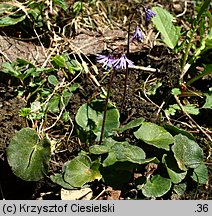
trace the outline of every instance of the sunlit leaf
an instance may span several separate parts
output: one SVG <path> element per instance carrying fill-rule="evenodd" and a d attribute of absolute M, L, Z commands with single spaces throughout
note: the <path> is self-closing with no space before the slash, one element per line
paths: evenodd
<path fill-rule="evenodd" d="M 180 27 L 177 27 L 173 25 L 172 21 L 174 17 L 166 10 L 160 7 L 153 7 L 152 10 L 158 15 L 154 17 L 153 17 L 152 21 L 159 32 L 162 34 L 164 42 L 172 49 L 174 49 L 178 42 L 180 37 Z"/>
<path fill-rule="evenodd" d="M 129 162 L 141 164 L 145 158 L 146 156 L 145 152 L 139 147 L 128 144 L 130 143 L 124 142 L 116 142 L 109 150 L 109 154 L 107 158 L 103 161 L 103 166 L 108 166 L 114 164 L 114 163 L 119 161 L 120 162 L 128 161 Z"/>
<path fill-rule="evenodd" d="M 53 59 L 53 64 L 58 67 L 65 67 L 66 65 L 66 61 L 64 57 L 60 55 L 61 56 L 54 56 Z"/>
<path fill-rule="evenodd" d="M 90 153 L 95 154 L 99 155 L 97 154 L 103 154 L 108 153 L 109 149 L 107 146 L 103 145 L 94 145 L 89 148 Z"/>
<path fill-rule="evenodd" d="M 185 111 L 186 112 L 193 115 L 198 115 L 200 113 L 199 108 L 198 109 L 195 105 L 191 104 L 190 104 L 183 106 L 183 108 Z"/>
<path fill-rule="evenodd" d="M 19 68 L 15 67 L 15 63 L 5 62 L 3 62 L 2 65 L 2 72 L 9 74 L 12 76 L 16 77 L 18 78 L 21 74 L 21 72 L 17 69 Z"/>
<path fill-rule="evenodd" d="M 0 3 L 0 14 L 2 17 L 2 15 L 6 13 L 4 12 L 9 12 L 13 11 L 16 7 L 10 4 L 7 4 L 5 0 L 4 3 Z"/>
<path fill-rule="evenodd" d="M 176 96 L 177 95 L 181 94 L 181 90 L 178 88 L 174 88 L 171 90 L 171 94 Z"/>
<path fill-rule="evenodd" d="M 64 112 L 62 116 L 62 119 L 65 121 L 63 122 L 67 122 L 70 121 L 71 117 L 70 118 L 69 112 Z"/>
<path fill-rule="evenodd" d="M 48 104 L 48 111 L 52 112 L 53 113 L 58 113 L 59 111 L 59 107 L 60 97 L 56 95 L 54 96 L 50 99 L 50 100 Z"/>
<path fill-rule="evenodd" d="M 144 122 L 140 128 L 135 132 L 134 133 L 135 137 L 142 140 L 146 143 L 152 145 L 153 145 L 158 148 L 163 148 L 161 149 L 169 150 L 169 145 L 173 143 L 174 141 L 174 140 L 171 134 L 164 129 L 164 128 L 153 123 L 148 122 Z"/>

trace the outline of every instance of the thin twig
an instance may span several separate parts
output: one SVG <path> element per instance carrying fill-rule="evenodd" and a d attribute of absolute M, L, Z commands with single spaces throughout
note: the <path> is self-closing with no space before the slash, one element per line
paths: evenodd
<path fill-rule="evenodd" d="M 1 50 L 0 49 L 0 54 L 4 56 L 4 58 L 10 62 L 11 63 L 12 62 L 8 56 Z"/>
<path fill-rule="evenodd" d="M 184 11 L 181 13 L 175 16 L 178 18 L 182 16 L 186 13 L 187 9 L 187 1 L 185 1 L 184 4 L 185 4 Z"/>
<path fill-rule="evenodd" d="M 100 192 L 101 193 L 97 195 L 93 200 L 96 200 L 100 197 L 105 193 L 106 189 L 105 188 Z"/>
<path fill-rule="evenodd" d="M 196 126 L 212 143 L 212 139 L 211 136 L 206 133 L 202 128 L 203 127 L 200 127 L 198 123 L 185 111 L 184 108 L 181 103 L 178 97 L 176 95 L 174 96 L 175 98 L 177 103 L 180 107 L 183 112 Z"/>
<path fill-rule="evenodd" d="M 5 200 L 4 194 L 3 191 L 1 184 L 1 181 L 0 184 L 0 190 L 2 197 L 3 200 Z"/>
<path fill-rule="evenodd" d="M 47 57 L 46 50 L 43 44 L 40 39 L 40 37 L 37 32 L 35 28 L 33 29 L 35 34 L 36 35 L 39 42 L 42 48 L 43 52 L 45 56 L 46 57 Z"/>
<path fill-rule="evenodd" d="M 158 69 L 147 67 L 141 66 L 137 66 L 136 65 L 132 66 L 129 66 L 129 68 L 141 70 L 146 71 L 152 72 L 156 72 L 157 70 Z"/>

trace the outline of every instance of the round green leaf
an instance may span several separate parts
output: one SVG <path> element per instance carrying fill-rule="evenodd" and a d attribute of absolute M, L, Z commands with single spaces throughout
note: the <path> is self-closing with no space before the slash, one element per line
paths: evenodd
<path fill-rule="evenodd" d="M 187 171 L 179 173 L 178 173 L 171 169 L 167 167 L 167 169 L 169 176 L 173 183 L 177 184 L 178 183 L 179 183 L 186 177 Z"/>
<path fill-rule="evenodd" d="M 181 90 L 178 88 L 174 88 L 171 90 L 171 94 L 176 96 L 180 94 L 181 94 Z"/>
<path fill-rule="evenodd" d="M 155 147 L 164 149 L 168 151 L 169 149 L 169 145 L 173 143 L 174 141 L 174 140 L 171 134 L 164 129 L 164 128 L 153 123 L 147 122 L 146 122 L 142 124 L 142 125 L 134 134 L 137 139 L 140 139 L 144 141 L 146 143 L 155 146 Z"/>
<path fill-rule="evenodd" d="M 93 166 L 93 164 L 88 156 L 82 155 L 75 157 L 74 159 L 65 163 L 64 168 L 64 178 L 65 182 L 66 182 L 74 187 L 82 187 L 85 183 L 93 181 L 93 180 L 101 178 L 101 175 L 96 166 Z"/>
<path fill-rule="evenodd" d="M 196 168 L 202 163 L 203 159 L 203 151 L 195 141 L 191 140 L 185 136 L 184 136 L 180 134 L 174 137 L 175 141 L 174 140 L 174 144 L 172 147 L 172 151 L 174 152 L 174 156 L 180 169 L 185 171 L 189 168 Z"/>
<path fill-rule="evenodd" d="M 192 177 L 192 179 L 200 184 L 206 184 L 206 183 L 208 180 L 208 170 L 206 165 L 202 163 L 202 164 L 198 166 L 198 167 L 194 169 Z"/>
<path fill-rule="evenodd" d="M 37 133 L 33 129 L 27 128 L 23 128 L 15 134 L 10 143 L 7 149 L 7 159 L 10 166 L 11 166 L 14 173 L 16 175 L 22 179 L 28 181 L 37 181 L 44 177 L 48 170 L 48 165 L 50 157 L 51 152 L 50 147 L 50 143 L 45 137 L 43 140 L 39 141 Z"/>
<path fill-rule="evenodd" d="M 89 106 L 89 104 L 83 104 L 79 109 L 76 115 L 75 119 L 77 124 L 81 127 L 86 131 L 90 131 L 95 129 L 96 125 L 96 123 L 98 120 L 98 113 Z"/>
<path fill-rule="evenodd" d="M 81 127 L 86 131 L 93 131 L 97 137 L 99 137 L 101 133 L 103 116 L 105 104 L 105 102 L 101 100 L 95 100 L 88 104 L 83 104 L 79 109 L 76 115 L 75 119 L 78 125 Z M 106 136 L 112 135 L 113 130 L 119 127 L 119 113 L 117 109 L 110 103 L 108 103 L 106 117 L 104 131 L 105 132 L 104 136 L 108 137 Z"/>
<path fill-rule="evenodd" d="M 148 179 L 146 184 L 142 187 L 142 193 L 147 197 L 160 197 L 167 193 L 170 190 L 171 186 L 171 180 L 160 176 L 161 175 L 156 175 L 151 178 L 153 179 Z"/>

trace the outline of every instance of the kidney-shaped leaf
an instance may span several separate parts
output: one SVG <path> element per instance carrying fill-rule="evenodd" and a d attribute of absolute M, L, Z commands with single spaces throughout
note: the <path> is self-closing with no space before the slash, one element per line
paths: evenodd
<path fill-rule="evenodd" d="M 82 187 L 85 183 L 90 182 L 96 179 L 100 179 L 101 178 L 101 174 L 100 173 L 93 164 L 89 157 L 87 156 L 81 155 L 74 158 L 74 159 L 65 163 L 64 168 L 64 179 L 66 182 L 74 187 Z"/>
<path fill-rule="evenodd" d="M 184 136 L 180 134 L 174 137 L 175 141 L 174 140 L 174 144 L 172 147 L 172 151 L 174 152 L 174 156 L 180 169 L 185 171 L 189 168 L 196 168 L 202 163 L 203 159 L 203 151 L 195 141 L 191 140 L 185 136 Z"/>
<path fill-rule="evenodd" d="M 167 178 L 161 177 L 160 175 L 156 175 L 152 177 L 152 179 L 147 180 L 146 184 L 142 187 L 142 193 L 147 197 L 160 197 L 167 193 L 170 190 L 171 186 L 171 180 Z"/>
<path fill-rule="evenodd" d="M 7 159 L 10 166 L 11 166 L 14 173 L 16 175 L 22 179 L 28 181 L 37 181 L 44 177 L 48 170 L 48 165 L 50 157 L 51 152 L 50 147 L 50 142 L 45 138 L 40 142 L 37 133 L 33 129 L 27 128 L 23 128 L 15 134 L 10 143 L 7 149 Z"/>
<path fill-rule="evenodd" d="M 171 134 L 164 129 L 164 128 L 153 123 L 147 122 L 146 122 L 142 124 L 142 125 L 134 134 L 137 139 L 141 139 L 142 140 L 146 143 L 152 145 L 153 145 L 158 148 L 163 148 L 161 149 L 169 150 L 169 145 L 173 143 L 174 141 L 174 140 Z"/>

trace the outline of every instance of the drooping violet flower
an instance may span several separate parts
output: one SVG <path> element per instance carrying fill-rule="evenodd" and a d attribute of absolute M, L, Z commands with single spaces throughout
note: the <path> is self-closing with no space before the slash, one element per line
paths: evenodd
<path fill-rule="evenodd" d="M 134 34 L 131 41 L 133 42 L 136 38 L 137 40 L 137 41 L 141 42 L 144 38 L 144 37 L 139 27 L 140 26 L 137 26 Z"/>
<path fill-rule="evenodd" d="M 114 60 L 112 64 L 114 69 L 117 70 L 121 69 L 125 69 L 127 68 L 127 64 L 128 62 L 128 66 L 134 66 L 134 63 L 130 60 L 127 58 L 125 54 L 122 54 L 120 58 Z"/>
<path fill-rule="evenodd" d="M 156 13 L 155 13 L 151 10 L 149 8 L 145 8 L 146 20 L 147 21 L 149 22 L 150 21 L 152 17 L 156 16 Z"/>
<path fill-rule="evenodd" d="M 114 60 L 114 59 L 110 54 L 108 55 L 97 54 L 96 59 L 97 63 L 103 64 L 103 65 L 102 67 L 108 70 L 111 68 L 112 68 Z"/>

